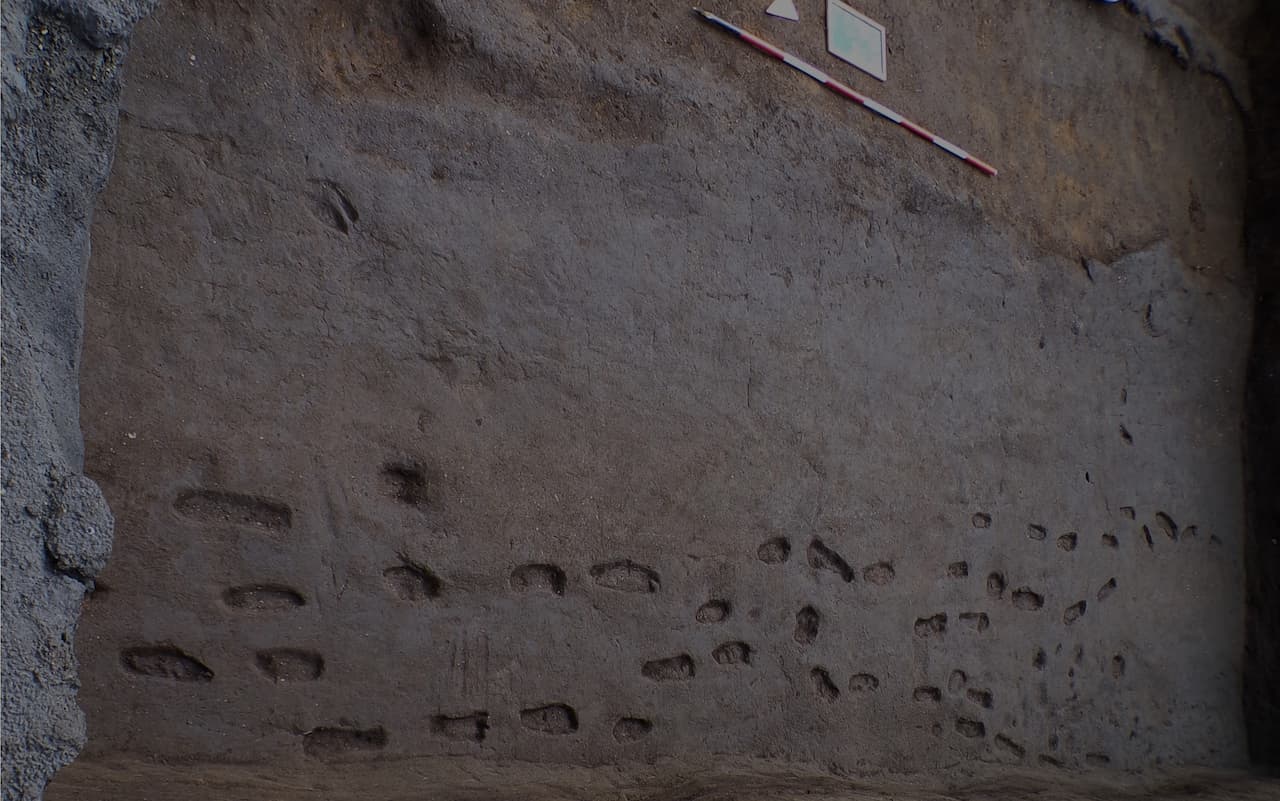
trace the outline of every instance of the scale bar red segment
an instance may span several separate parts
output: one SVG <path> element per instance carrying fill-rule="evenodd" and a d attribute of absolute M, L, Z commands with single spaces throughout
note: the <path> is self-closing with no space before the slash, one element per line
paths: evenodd
<path fill-rule="evenodd" d="M 801 72 L 836 93 L 866 108 L 876 114 L 904 128 L 911 133 L 936 145 L 945 151 L 990 176 L 998 175 L 996 168 L 882 105 L 864 96 L 810 64 L 776 47 L 756 36 L 711 13 L 696 8 L 693 10 L 707 20 L 729 31 L 750 45 Z"/>

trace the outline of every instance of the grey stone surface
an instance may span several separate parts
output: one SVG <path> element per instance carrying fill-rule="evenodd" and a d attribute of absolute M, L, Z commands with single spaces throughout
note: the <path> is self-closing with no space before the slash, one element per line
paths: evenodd
<path fill-rule="evenodd" d="M 174 2 L 143 27 L 126 98 L 119 161 L 96 223 L 84 383 L 88 463 L 116 512 L 121 536 L 79 636 L 96 757 L 342 761 L 449 754 L 589 765 L 679 756 L 693 765 L 726 754 L 775 757 L 851 770 L 938 771 L 975 761 L 1080 769 L 1242 763 L 1245 752 L 1241 705 L 1243 488 L 1239 426 L 1251 307 L 1240 244 L 1245 154 L 1238 107 L 1225 87 L 1143 42 L 1147 22 L 1084 2 L 961 16 L 935 4 L 865 4 L 889 29 L 895 64 L 877 96 L 1003 169 L 993 182 L 684 14 L 639 4 L 269 3 L 247 7 Z M 819 19 L 785 28 L 747 16 L 755 28 L 822 65 Z"/>
<path fill-rule="evenodd" d="M 59 3 L 6 2 L 3 7 L 3 103 L 4 125 L 3 192 L 3 470 L 3 798 L 37 799 L 54 771 L 71 760 L 85 743 L 84 717 L 74 700 L 78 681 L 72 639 L 87 583 L 103 565 L 110 549 L 112 518 L 95 484 L 82 475 L 83 449 L 79 427 L 78 390 L 83 298 L 91 212 L 114 152 L 119 66 L 129 28 L 148 3 Z"/>
<path fill-rule="evenodd" d="M 56 570 L 88 582 L 104 568 L 110 552 L 113 518 L 98 485 L 83 475 L 72 475 L 58 480 L 54 494 L 56 501 L 46 516 L 46 549 Z"/>

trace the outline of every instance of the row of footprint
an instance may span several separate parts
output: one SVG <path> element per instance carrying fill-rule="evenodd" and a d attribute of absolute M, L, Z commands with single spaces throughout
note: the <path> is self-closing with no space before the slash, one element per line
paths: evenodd
<path fill-rule="evenodd" d="M 384 727 L 361 728 L 348 725 L 318 727 L 302 733 L 304 754 L 319 759 L 333 759 L 363 752 L 383 750 L 390 740 Z M 571 735 L 579 730 L 579 716 L 572 706 L 562 703 L 553 703 L 520 710 L 519 717 L 521 726 L 531 732 L 548 735 Z M 431 718 L 431 732 L 443 738 L 477 743 L 485 741 L 490 725 L 489 712 L 480 711 L 454 715 L 438 714 Z M 654 728 L 652 721 L 642 717 L 624 716 L 614 719 L 611 729 L 612 737 L 621 744 L 636 742 L 648 736 Z"/>

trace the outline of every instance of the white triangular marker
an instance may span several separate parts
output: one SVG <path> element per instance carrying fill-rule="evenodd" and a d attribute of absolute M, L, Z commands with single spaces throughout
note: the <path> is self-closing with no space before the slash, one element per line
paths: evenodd
<path fill-rule="evenodd" d="M 766 9 L 766 13 L 773 16 L 786 19 L 793 21 L 799 21 L 799 16 L 793 0 L 776 0 Z"/>

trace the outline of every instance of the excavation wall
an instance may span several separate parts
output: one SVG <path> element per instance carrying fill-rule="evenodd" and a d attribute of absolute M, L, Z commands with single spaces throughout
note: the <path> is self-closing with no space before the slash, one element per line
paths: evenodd
<path fill-rule="evenodd" d="M 800 24 L 762 18 L 753 4 L 723 13 L 996 164 L 992 180 L 670 5 L 574 3 L 212 3 L 172 1 L 140 27 L 127 79 L 117 163 L 94 220 L 83 381 L 86 468 L 116 512 L 116 549 L 87 604 L 78 640 L 92 755 L 237 762 L 461 755 L 592 765 L 653 758 L 774 757 L 849 770 L 933 771 L 976 760 L 1071 770 L 1243 762 L 1244 482 L 1240 426 L 1253 301 L 1242 241 L 1248 92 L 1236 64 L 1249 4 L 1141 4 L 1138 13 L 1082 2 L 978 14 L 965 4 L 859 5 L 889 28 L 889 82 L 880 84 L 825 55 L 819 4 L 802 4 Z"/>
<path fill-rule="evenodd" d="M 102 483 L 119 522 L 117 549 L 79 637 L 95 750 L 244 761 L 293 755 L 327 760 L 448 753 L 587 763 L 713 753 L 781 756 L 850 768 L 933 769 L 972 759 L 1077 767 L 1240 762 L 1245 753 L 1241 707 L 1243 482 L 1239 432 L 1250 310 L 1241 239 L 1244 139 L 1236 87 L 1145 41 L 1143 17 L 1077 2 L 992 16 L 867 4 L 890 29 L 891 82 L 879 86 L 822 55 L 820 14 L 793 25 L 742 12 L 736 18 L 954 139 L 1004 171 L 993 180 L 830 94 L 677 8 L 583 4 L 319 3 L 241 7 L 173 2 L 143 28 L 129 82 L 118 166 L 97 218 L 84 378 L 90 474 Z"/>

